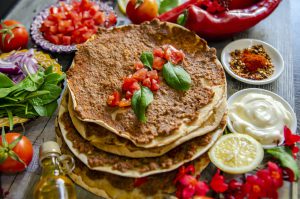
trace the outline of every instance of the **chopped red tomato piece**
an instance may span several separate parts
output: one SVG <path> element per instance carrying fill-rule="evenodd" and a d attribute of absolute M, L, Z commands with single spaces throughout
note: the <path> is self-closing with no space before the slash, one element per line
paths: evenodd
<path fill-rule="evenodd" d="M 151 70 L 153 71 L 148 71 L 147 74 L 147 78 L 148 76 L 151 80 L 152 79 L 158 80 L 159 77 L 158 76 L 157 70 Z"/>
<path fill-rule="evenodd" d="M 138 81 L 142 81 L 146 78 L 148 70 L 145 68 L 141 68 L 143 69 L 140 69 L 134 73 L 132 77 Z"/>
<path fill-rule="evenodd" d="M 119 105 L 120 101 L 120 93 L 118 91 L 114 91 L 113 94 L 108 97 L 107 102 L 108 105 L 114 107 Z"/>
<path fill-rule="evenodd" d="M 163 66 L 166 62 L 166 60 L 160 57 L 154 57 L 153 64 L 153 66 L 152 67 L 157 70 L 162 70 Z"/>
<path fill-rule="evenodd" d="M 119 103 L 119 107 L 126 107 L 131 106 L 131 100 L 126 99 L 122 98 L 122 99 Z"/>
<path fill-rule="evenodd" d="M 61 43 L 59 41 L 59 37 L 55 35 L 47 34 L 45 34 L 44 37 L 52 43 L 57 44 Z"/>
<path fill-rule="evenodd" d="M 115 12 L 110 12 L 108 18 L 108 23 L 107 27 L 109 27 L 115 25 L 117 22 L 117 18 L 115 14 L 113 13 Z"/>
<path fill-rule="evenodd" d="M 137 83 L 137 80 L 131 77 L 125 77 L 123 81 L 122 90 L 127 91 L 129 91 L 131 86 L 132 86 L 133 83 Z"/>
<path fill-rule="evenodd" d="M 164 46 L 163 47 L 165 56 L 165 60 L 166 59 L 172 63 L 175 64 L 177 64 L 183 60 L 185 56 L 183 52 L 181 50 L 177 50 L 177 49 L 170 45 L 166 45 Z"/>
<path fill-rule="evenodd" d="M 97 12 L 93 17 L 94 20 L 96 25 L 99 25 L 104 23 L 105 19 L 105 13 L 103 12 Z"/>
<path fill-rule="evenodd" d="M 134 94 L 130 91 L 126 91 L 125 98 L 127 99 L 131 99 L 131 98 L 133 95 Z"/>
<path fill-rule="evenodd" d="M 144 68 L 144 67 L 143 63 L 139 62 L 135 62 L 137 63 L 134 63 L 134 68 L 137 70 Z"/>
<path fill-rule="evenodd" d="M 62 44 L 65 45 L 70 45 L 71 43 L 71 36 L 63 36 L 62 39 Z"/>
<path fill-rule="evenodd" d="M 53 7 L 49 7 L 51 8 L 49 9 L 51 14 L 55 14 L 58 13 L 58 8 L 54 6 L 51 6 Z"/>
<path fill-rule="evenodd" d="M 164 53 L 163 49 L 159 48 L 155 48 L 153 51 L 154 58 L 155 57 L 165 58 L 164 57 Z"/>
<path fill-rule="evenodd" d="M 151 88 L 151 79 L 149 78 L 147 78 L 143 80 L 142 85 L 149 88 L 150 90 Z"/>
<path fill-rule="evenodd" d="M 159 85 L 157 80 L 153 79 L 151 79 L 151 86 L 150 90 L 155 91 L 157 91 L 159 89 Z"/>

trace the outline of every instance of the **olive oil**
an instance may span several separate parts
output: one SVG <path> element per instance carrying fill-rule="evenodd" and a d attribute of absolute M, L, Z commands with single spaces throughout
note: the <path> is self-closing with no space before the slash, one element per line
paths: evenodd
<path fill-rule="evenodd" d="M 35 186 L 33 196 L 34 194 L 34 199 L 76 199 L 76 193 L 75 188 L 73 182 L 69 178 L 64 175 L 70 168 L 74 167 L 74 161 L 71 156 L 66 156 L 61 154 L 58 144 L 54 142 L 46 142 L 41 146 L 40 151 L 40 162 L 42 169 L 42 174 L 39 182 Z M 64 164 L 68 161 L 70 162 L 71 159 L 71 166 Z"/>

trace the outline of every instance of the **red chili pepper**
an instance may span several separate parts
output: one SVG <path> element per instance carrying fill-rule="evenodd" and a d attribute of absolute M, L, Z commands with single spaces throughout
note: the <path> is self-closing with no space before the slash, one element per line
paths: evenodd
<path fill-rule="evenodd" d="M 237 33 L 244 31 L 252 27 L 272 13 L 282 0 L 261 0 L 261 1 L 247 8 L 243 9 L 229 10 L 221 13 L 215 14 L 211 14 L 194 4 L 189 4 L 183 9 L 187 9 L 187 18 L 185 23 L 185 27 L 195 32 L 201 36 L 207 39 L 221 39 L 232 36 Z M 160 16 L 159 15 L 159 19 L 174 22 L 174 20 L 179 11 L 178 10 L 172 15 L 170 14 L 174 9 Z M 184 12 L 181 10 L 182 11 L 180 14 Z"/>

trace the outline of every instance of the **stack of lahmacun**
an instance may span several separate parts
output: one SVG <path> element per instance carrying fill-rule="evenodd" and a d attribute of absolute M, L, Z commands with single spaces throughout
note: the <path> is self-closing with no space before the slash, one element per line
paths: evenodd
<path fill-rule="evenodd" d="M 57 137 L 61 144 L 62 152 L 74 156 L 76 168 L 69 175 L 74 182 L 97 195 L 107 198 L 162 198 L 175 192 L 176 188 L 173 182 L 179 168 L 186 164 L 194 164 L 197 175 L 210 163 L 207 152 L 214 143 L 222 134 L 226 125 L 227 109 L 226 81 L 223 69 L 217 58 L 215 49 L 209 48 L 206 42 L 195 34 L 184 28 L 173 24 L 156 20 L 138 25 L 131 25 L 107 29 L 100 29 L 93 39 L 79 46 L 72 65 L 67 74 L 67 88 L 61 103 L 57 120 Z M 172 88 L 162 79 L 159 84 L 160 89 L 155 91 L 153 100 L 146 110 L 147 122 L 139 121 L 132 108 L 111 107 L 107 105 L 107 97 L 116 90 L 120 90 L 124 77 L 133 73 L 132 66 L 139 58 L 142 53 L 167 44 L 181 50 L 185 53 L 185 58 L 181 65 L 191 77 L 192 81 L 190 89 L 186 91 L 179 91 Z"/>

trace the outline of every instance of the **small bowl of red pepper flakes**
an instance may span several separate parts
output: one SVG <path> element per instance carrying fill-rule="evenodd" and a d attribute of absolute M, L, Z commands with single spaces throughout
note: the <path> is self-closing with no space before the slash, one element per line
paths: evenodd
<path fill-rule="evenodd" d="M 223 50 L 221 55 L 221 59 L 224 69 L 234 78 L 245 83 L 259 85 L 266 84 L 270 83 L 274 81 L 282 74 L 284 67 L 284 62 L 282 57 L 278 51 L 272 46 L 264 42 L 259 40 L 249 39 L 242 39 L 229 43 Z"/>

